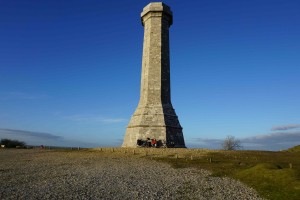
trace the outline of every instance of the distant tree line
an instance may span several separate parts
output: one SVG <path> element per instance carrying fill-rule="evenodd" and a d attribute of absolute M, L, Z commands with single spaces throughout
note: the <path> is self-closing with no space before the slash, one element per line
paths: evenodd
<path fill-rule="evenodd" d="M 5 148 L 12 148 L 21 147 L 25 147 L 26 143 L 22 141 L 7 139 L 1 139 L 0 144 L 2 146 L 4 145 Z"/>

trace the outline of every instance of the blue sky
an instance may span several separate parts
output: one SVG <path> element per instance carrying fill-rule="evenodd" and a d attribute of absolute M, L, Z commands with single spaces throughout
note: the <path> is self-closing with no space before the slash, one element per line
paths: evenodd
<path fill-rule="evenodd" d="M 0 138 L 22 139 L 29 144 L 94 147 L 99 146 L 121 146 L 126 127 L 138 103 L 139 97 L 143 34 L 140 16 L 142 9 L 150 2 L 141 0 L 123 1 L 60 1 L 56 0 L 34 1 L 0 1 Z M 187 147 L 212 148 L 221 148 L 220 144 L 227 135 L 231 135 L 241 140 L 245 149 L 279 150 L 300 144 L 300 77 L 300 2 L 296 0 L 233 0 L 173 1 L 163 1 L 172 8 L 174 22 L 170 30 L 171 76 L 172 102 L 181 123 Z"/>

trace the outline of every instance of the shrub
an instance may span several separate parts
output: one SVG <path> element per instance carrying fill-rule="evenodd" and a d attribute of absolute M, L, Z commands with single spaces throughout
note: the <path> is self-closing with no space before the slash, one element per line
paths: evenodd
<path fill-rule="evenodd" d="M 227 136 L 223 143 L 222 144 L 222 148 L 225 150 L 235 150 L 240 149 L 242 148 L 240 140 L 234 138 L 236 137 L 232 136 Z"/>
<path fill-rule="evenodd" d="M 5 145 L 6 148 L 16 148 L 17 146 L 19 147 L 23 147 L 27 144 L 26 143 L 21 141 L 15 140 L 5 139 L 1 139 L 0 143 L 1 145 Z"/>

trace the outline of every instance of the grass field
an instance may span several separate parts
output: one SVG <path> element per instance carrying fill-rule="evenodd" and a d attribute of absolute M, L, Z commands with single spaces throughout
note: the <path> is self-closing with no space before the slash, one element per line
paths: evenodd
<path fill-rule="evenodd" d="M 190 167 L 206 169 L 212 171 L 214 176 L 227 176 L 238 180 L 257 190 L 258 193 L 263 197 L 267 199 L 282 200 L 300 200 L 300 150 L 299 146 L 287 151 L 274 152 L 268 151 L 225 151 L 198 149 L 159 149 L 141 148 L 135 149 L 113 148 L 93 149 L 97 150 L 121 154 L 128 156 L 144 157 L 161 162 L 166 162 L 170 164 L 175 168 L 181 168 Z"/>

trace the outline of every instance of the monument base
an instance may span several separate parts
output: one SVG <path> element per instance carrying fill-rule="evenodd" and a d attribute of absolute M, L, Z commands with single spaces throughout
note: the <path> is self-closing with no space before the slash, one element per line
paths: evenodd
<path fill-rule="evenodd" d="M 122 147 L 138 147 L 137 142 L 139 140 L 147 140 L 148 138 L 157 140 L 157 147 L 180 148 L 186 148 L 185 145 L 182 130 L 177 117 L 174 110 L 170 104 L 166 106 L 152 106 L 138 107 L 131 119 L 131 120 L 127 128 Z"/>
<path fill-rule="evenodd" d="M 126 131 L 126 133 L 122 147 L 129 147 L 134 148 L 138 147 L 137 142 L 139 140 L 147 140 L 147 138 L 154 139 L 156 139 L 157 143 L 157 147 L 178 148 L 186 148 L 184 142 L 182 131 L 180 128 L 157 127 L 156 127 L 128 127 Z"/>

